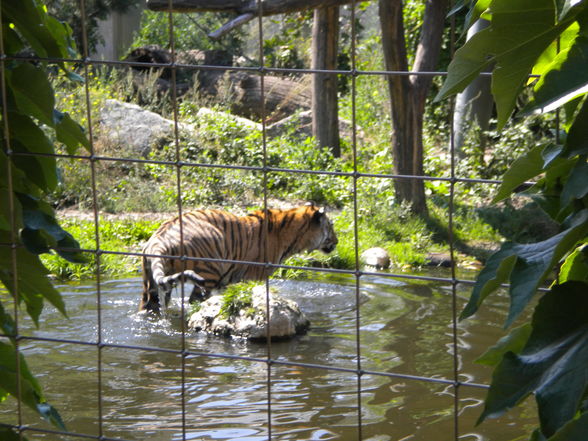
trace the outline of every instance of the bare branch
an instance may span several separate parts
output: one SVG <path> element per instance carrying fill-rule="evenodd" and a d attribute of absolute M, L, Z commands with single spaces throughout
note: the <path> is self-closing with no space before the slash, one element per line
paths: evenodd
<path fill-rule="evenodd" d="M 208 37 L 214 40 L 217 40 L 221 38 L 232 30 L 252 20 L 256 16 L 252 13 L 246 13 L 239 16 L 231 20 L 215 31 L 209 34 L 208 33 Z"/>
<path fill-rule="evenodd" d="M 241 15 L 251 13 L 255 15 L 259 15 L 258 2 L 254 0 L 172 0 L 172 12 L 234 12 Z M 312 9 L 342 5 L 352 3 L 353 0 L 266 0 L 261 3 L 261 12 L 263 16 L 302 11 Z M 169 4 L 168 0 L 148 0 L 147 5 L 149 9 L 157 11 L 169 11 Z"/>

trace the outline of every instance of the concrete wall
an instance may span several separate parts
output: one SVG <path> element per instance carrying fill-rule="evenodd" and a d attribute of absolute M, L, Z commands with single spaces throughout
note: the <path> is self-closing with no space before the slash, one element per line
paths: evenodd
<path fill-rule="evenodd" d="M 105 42 L 97 46 L 96 51 L 92 54 L 92 58 L 100 60 L 118 60 L 126 54 L 133 40 L 135 34 L 139 29 L 142 11 L 145 7 L 144 2 L 123 14 L 114 12 L 105 20 L 99 23 L 99 30 Z"/>

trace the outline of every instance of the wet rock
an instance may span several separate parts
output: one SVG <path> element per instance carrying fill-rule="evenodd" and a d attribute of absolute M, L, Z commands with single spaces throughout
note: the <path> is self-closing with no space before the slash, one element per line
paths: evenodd
<path fill-rule="evenodd" d="M 444 267 L 448 268 L 451 267 L 452 263 L 451 255 L 446 252 L 432 252 L 427 255 L 426 261 L 428 266 Z"/>
<path fill-rule="evenodd" d="M 223 295 L 214 296 L 201 303 L 200 309 L 189 318 L 188 327 L 193 330 L 217 335 L 237 337 L 255 340 L 265 340 L 268 334 L 267 330 L 266 309 L 266 291 L 265 286 L 257 286 L 252 289 L 251 304 L 243 307 L 237 313 L 227 317 L 222 315 Z M 269 334 L 272 339 L 290 338 L 298 334 L 303 334 L 308 330 L 310 323 L 295 302 L 281 297 L 270 291 L 269 306 Z"/>
<path fill-rule="evenodd" d="M 360 257 L 362 262 L 368 266 L 372 266 L 378 269 L 385 269 L 390 267 L 391 260 L 387 250 L 380 247 L 373 247 L 363 252 Z"/>

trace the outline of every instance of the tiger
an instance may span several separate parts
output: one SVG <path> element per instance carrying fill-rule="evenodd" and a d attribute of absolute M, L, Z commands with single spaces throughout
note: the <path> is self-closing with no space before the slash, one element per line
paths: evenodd
<path fill-rule="evenodd" d="M 142 248 L 142 260 L 143 290 L 140 306 L 140 311 L 160 313 L 160 294 L 164 294 L 164 307 L 169 304 L 172 289 L 181 281 L 190 281 L 194 285 L 189 299 L 190 303 L 206 300 L 212 291 L 243 280 L 266 280 L 277 268 L 266 265 L 254 265 L 233 262 L 238 261 L 279 264 L 292 255 L 305 251 L 312 251 L 318 249 L 327 254 L 334 250 L 338 242 L 334 228 L 323 207 L 308 204 L 297 208 L 257 210 L 241 217 L 219 209 L 205 209 L 188 212 L 163 223 Z M 267 236 L 267 247 L 263 241 Z"/>

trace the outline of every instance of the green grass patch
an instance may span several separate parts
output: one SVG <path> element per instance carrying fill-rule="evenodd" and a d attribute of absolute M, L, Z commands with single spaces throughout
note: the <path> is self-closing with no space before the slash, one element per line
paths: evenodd
<path fill-rule="evenodd" d="M 53 276 L 62 280 L 76 280 L 92 278 L 96 276 L 98 267 L 101 274 L 110 277 L 119 277 L 124 275 L 135 274 L 140 270 L 140 257 L 121 254 L 111 254 L 107 251 L 120 252 L 140 252 L 142 245 L 158 227 L 160 222 L 141 220 L 101 220 L 97 230 L 92 220 L 70 219 L 61 219 L 61 226 L 73 235 L 80 244 L 81 249 L 89 250 L 85 253 L 90 261 L 85 264 L 72 263 L 54 254 L 42 254 L 41 258 L 44 264 Z M 100 249 L 104 252 L 97 256 L 97 237 Z"/>

